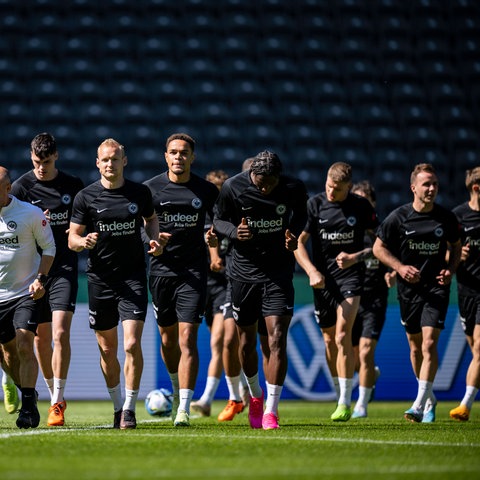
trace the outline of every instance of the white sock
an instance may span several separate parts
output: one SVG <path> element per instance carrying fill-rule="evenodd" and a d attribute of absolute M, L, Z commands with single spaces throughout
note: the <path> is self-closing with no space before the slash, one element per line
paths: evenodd
<path fill-rule="evenodd" d="M 4 371 L 3 370 L 2 379 L 2 385 L 13 385 L 14 383 L 12 378 Z"/>
<path fill-rule="evenodd" d="M 53 398 L 54 392 L 54 378 L 49 378 L 51 379 L 44 378 L 44 381 L 49 391 L 51 398 Z"/>
<path fill-rule="evenodd" d="M 264 413 L 272 413 L 276 415 L 278 414 L 278 406 L 283 386 L 274 385 L 268 384 L 267 397 L 266 402 L 265 409 Z"/>
<path fill-rule="evenodd" d="M 51 397 L 51 405 L 54 405 L 55 403 L 62 402 L 64 399 L 64 391 L 66 383 L 66 379 L 61 379 L 54 377 L 53 382 L 53 393 Z"/>
<path fill-rule="evenodd" d="M 119 383 L 118 385 L 112 388 L 108 388 L 108 392 L 114 405 L 114 411 L 117 412 L 122 410 L 123 404 L 121 390 L 121 386 Z"/>
<path fill-rule="evenodd" d="M 220 379 L 218 378 L 209 376 L 207 379 L 205 389 L 200 399 L 199 400 L 201 404 L 207 405 L 211 405 L 215 396 L 217 390 L 219 385 Z"/>
<path fill-rule="evenodd" d="M 338 376 L 334 376 L 336 377 L 332 377 L 333 385 L 335 389 L 337 402 L 338 404 L 338 400 L 340 396 L 340 391 L 339 380 Z"/>
<path fill-rule="evenodd" d="M 258 372 L 252 377 L 246 377 L 248 383 L 250 395 L 254 398 L 259 398 L 261 397 L 263 392 L 261 388 L 259 383 Z"/>
<path fill-rule="evenodd" d="M 169 376 L 171 381 L 172 387 L 172 392 L 174 396 L 178 395 L 179 389 L 179 385 L 178 372 L 174 373 L 170 373 L 169 371 Z"/>
<path fill-rule="evenodd" d="M 178 411 L 183 410 L 185 410 L 189 415 L 190 413 L 190 407 L 191 401 L 193 397 L 194 391 L 189 389 L 179 389 L 179 404 Z"/>
<path fill-rule="evenodd" d="M 345 405 L 350 408 L 351 404 L 352 388 L 353 378 L 345 378 L 339 377 L 338 379 L 339 383 L 340 393 L 338 400 L 338 405 Z"/>
<path fill-rule="evenodd" d="M 418 391 L 417 396 L 412 406 L 413 409 L 417 411 L 423 412 L 427 399 L 432 396 L 432 392 L 433 382 L 429 382 L 425 380 L 418 380 Z"/>
<path fill-rule="evenodd" d="M 473 404 L 474 401 L 479 389 L 473 386 L 468 386 L 467 385 L 466 390 L 464 397 L 461 402 L 461 405 L 466 405 L 469 410 L 472 408 Z"/>
<path fill-rule="evenodd" d="M 372 388 L 367 387 L 359 386 L 359 394 L 358 399 L 355 406 L 355 410 L 359 409 L 360 408 L 364 409 L 366 411 L 368 406 L 368 402 L 371 396 Z"/>
<path fill-rule="evenodd" d="M 139 390 L 133 390 L 125 389 L 125 395 L 126 393 L 125 400 L 123 406 L 123 410 L 130 410 L 134 412 L 136 411 L 136 404 L 139 392 Z"/>
<path fill-rule="evenodd" d="M 229 377 L 227 376 L 225 377 L 229 393 L 229 400 L 232 400 L 237 402 L 241 400 L 240 389 L 240 376 L 233 377 Z"/>

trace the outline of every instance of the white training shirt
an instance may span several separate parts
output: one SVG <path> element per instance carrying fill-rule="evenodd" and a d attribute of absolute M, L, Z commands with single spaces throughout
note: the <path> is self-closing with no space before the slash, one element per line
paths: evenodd
<path fill-rule="evenodd" d="M 44 255 L 55 256 L 56 249 L 52 230 L 41 209 L 26 202 L 21 201 L 10 195 L 11 200 L 10 204 L 0 209 L 0 303 L 30 294 L 29 293 L 29 286 L 36 278 L 41 257 L 37 249 L 37 245 Z"/>

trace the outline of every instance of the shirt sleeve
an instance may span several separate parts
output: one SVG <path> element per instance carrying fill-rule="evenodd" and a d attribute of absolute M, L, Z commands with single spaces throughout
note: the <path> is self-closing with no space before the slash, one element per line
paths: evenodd
<path fill-rule="evenodd" d="M 43 213 L 39 208 L 37 213 L 36 211 L 34 215 L 32 215 L 33 229 L 35 239 L 42 252 L 43 255 L 55 256 L 56 248 L 53 233 L 50 225 Z"/>

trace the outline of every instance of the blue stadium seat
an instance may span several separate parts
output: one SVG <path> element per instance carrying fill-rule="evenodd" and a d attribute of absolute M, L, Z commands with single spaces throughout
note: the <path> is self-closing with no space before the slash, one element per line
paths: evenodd
<path fill-rule="evenodd" d="M 404 136 L 407 147 L 410 151 L 424 149 L 438 149 L 441 145 L 441 138 L 436 129 L 431 126 L 414 126 L 408 127 L 408 126 L 404 128 Z"/>
<path fill-rule="evenodd" d="M 336 46 L 337 55 L 343 59 L 367 59 L 370 57 L 373 46 L 371 41 L 363 37 L 347 36 L 339 42 Z"/>
<path fill-rule="evenodd" d="M 273 113 L 276 119 L 280 119 L 276 122 L 286 129 L 293 125 L 312 124 L 322 109 L 313 109 L 310 103 L 305 100 L 303 101 L 292 101 L 281 103 L 277 102 Z"/>
<path fill-rule="evenodd" d="M 326 142 L 329 149 L 337 148 L 342 147 L 361 148 L 364 144 L 364 140 L 360 132 L 356 127 L 352 126 L 335 126 L 331 127 L 326 127 L 321 131 L 325 130 Z"/>
<path fill-rule="evenodd" d="M 412 61 L 405 59 L 386 59 L 382 67 L 382 72 L 386 80 L 390 82 L 412 82 L 417 80 L 419 76 L 419 73 L 417 68 Z"/>
<path fill-rule="evenodd" d="M 335 36 L 328 34 L 321 35 L 319 34 L 310 36 L 305 34 L 301 38 L 296 45 L 296 49 L 300 57 L 306 60 L 306 63 L 319 59 L 334 59 L 336 51 L 336 46 L 337 42 Z"/>
<path fill-rule="evenodd" d="M 395 84 L 390 88 L 391 100 L 395 107 L 408 104 L 421 105 L 427 102 L 426 92 L 420 84 L 416 82 L 400 82 Z"/>
<path fill-rule="evenodd" d="M 228 93 L 228 97 L 231 98 L 234 103 L 240 103 L 245 100 L 256 101 L 263 101 L 267 96 L 267 90 L 263 82 L 253 77 L 254 78 L 243 78 L 237 79 L 233 78 L 225 87 Z"/>
<path fill-rule="evenodd" d="M 339 81 L 341 74 L 339 66 L 337 62 L 331 59 L 325 58 L 313 58 L 310 60 L 305 62 L 305 69 L 304 73 L 310 82 L 333 81 Z"/>
<path fill-rule="evenodd" d="M 266 124 L 272 122 L 274 119 L 274 114 L 266 101 L 245 101 L 235 107 L 235 119 L 239 124 L 247 126 L 250 124 Z"/>
<path fill-rule="evenodd" d="M 346 125 L 353 126 L 355 123 L 355 117 L 354 112 L 347 104 L 340 102 L 324 103 L 318 110 L 318 117 L 321 125 L 326 126 L 337 126 Z"/>
<path fill-rule="evenodd" d="M 347 89 L 351 97 L 353 104 L 359 106 L 366 104 L 383 104 L 387 102 L 387 89 L 384 83 L 379 80 L 376 81 L 363 80 L 359 81 L 353 81 L 347 84 Z"/>
<path fill-rule="evenodd" d="M 446 82 L 450 83 L 455 81 L 458 76 L 458 72 L 449 61 L 441 60 L 435 60 L 431 61 L 427 59 L 428 60 L 420 60 L 421 70 L 423 76 L 424 76 L 426 85 L 430 85 L 433 83 Z"/>
<path fill-rule="evenodd" d="M 377 127 L 371 127 L 366 129 L 365 132 L 367 140 L 367 145 L 371 152 L 377 149 L 385 149 L 389 148 L 394 149 L 398 149 L 402 144 L 401 136 L 399 132 L 396 128 L 392 127 L 382 126 Z"/>
<path fill-rule="evenodd" d="M 425 38 L 419 38 L 415 45 L 414 50 L 419 62 L 428 61 L 426 60 L 433 61 L 437 60 L 442 61 L 449 61 L 451 51 L 448 38 L 435 38 L 427 37 Z"/>
<path fill-rule="evenodd" d="M 383 62 L 387 60 L 393 61 L 396 60 L 407 60 L 411 58 L 412 54 L 412 45 L 410 41 L 409 37 L 398 37 L 382 36 L 379 40 L 378 49 L 379 55 L 379 62 Z"/>
<path fill-rule="evenodd" d="M 446 127 L 448 128 L 452 126 L 463 127 L 474 127 L 475 125 L 474 118 L 466 107 L 461 105 L 454 104 L 452 105 L 439 105 L 437 110 L 438 120 L 439 125 L 441 128 Z"/>
<path fill-rule="evenodd" d="M 341 67 L 345 81 L 373 81 L 378 78 L 380 72 L 374 62 L 368 58 L 355 58 L 347 59 L 341 63 Z"/>
<path fill-rule="evenodd" d="M 406 104 L 399 104 L 396 110 L 396 115 L 402 128 L 406 128 L 410 126 L 426 126 L 433 125 L 434 120 L 431 112 L 430 108 L 425 105 L 421 104 L 413 103 L 408 103 Z"/>
<path fill-rule="evenodd" d="M 325 81 L 323 82 L 313 83 L 305 90 L 305 94 L 314 101 L 321 105 L 325 102 L 347 102 L 347 93 L 345 89 L 340 82 L 330 81 Z"/>
<path fill-rule="evenodd" d="M 365 104 L 355 109 L 355 114 L 362 127 L 383 126 L 393 126 L 395 123 L 395 117 L 390 108 L 386 104 L 378 103 L 372 104 Z"/>
<path fill-rule="evenodd" d="M 448 105 L 446 104 L 455 105 L 464 104 L 465 100 L 464 92 L 462 90 L 456 83 L 446 82 L 442 82 L 433 84 L 429 86 L 428 90 L 430 94 L 432 105 Z"/>
<path fill-rule="evenodd" d="M 479 134 L 477 129 L 466 127 L 457 126 L 453 126 L 444 132 L 445 135 L 449 153 L 450 155 L 458 149 L 462 150 L 475 149 L 480 148 L 480 139 Z"/>

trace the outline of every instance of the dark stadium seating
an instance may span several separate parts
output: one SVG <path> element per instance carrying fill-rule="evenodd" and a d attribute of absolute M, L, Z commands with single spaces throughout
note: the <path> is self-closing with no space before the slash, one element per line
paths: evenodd
<path fill-rule="evenodd" d="M 88 181 L 98 176 L 93 162 L 96 146 L 106 136 L 117 136 L 130 153 L 129 168 L 137 181 L 164 169 L 162 159 L 165 137 L 180 128 L 196 136 L 198 153 L 195 166 L 202 174 L 213 168 L 223 168 L 235 174 L 244 159 L 267 147 L 278 151 L 285 160 L 287 170 L 304 178 L 310 193 L 322 190 L 327 166 L 334 161 L 351 161 L 357 176 L 370 176 L 379 191 L 378 208 L 382 216 L 399 201 L 409 200 L 408 177 L 415 162 L 431 161 L 450 182 L 440 196 L 449 206 L 464 200 L 464 170 L 478 164 L 480 141 L 480 4 L 474 0 L 418 1 L 387 0 L 277 1 L 253 2 L 241 1 L 153 0 L 148 2 L 76 0 L 61 3 L 53 0 L 0 1 L 0 119 L 2 123 L 0 162 L 16 172 L 29 167 L 28 144 L 35 133 L 48 130 L 58 137 L 63 165 Z"/>

